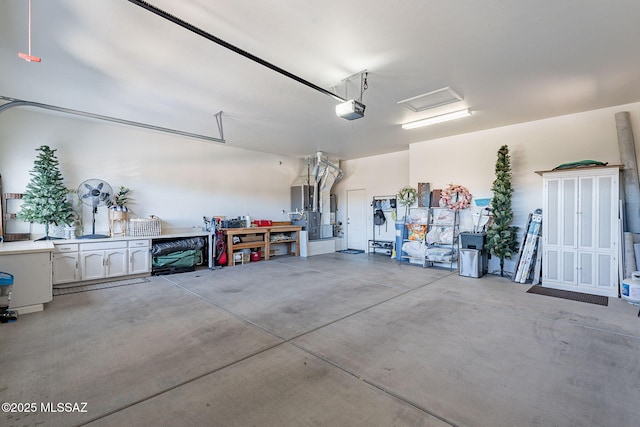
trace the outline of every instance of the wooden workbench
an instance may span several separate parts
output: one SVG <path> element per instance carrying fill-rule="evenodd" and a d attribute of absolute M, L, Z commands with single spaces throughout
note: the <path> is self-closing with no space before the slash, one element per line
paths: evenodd
<path fill-rule="evenodd" d="M 227 265 L 230 266 L 234 265 L 233 258 L 233 253 L 241 249 L 262 248 L 263 257 L 266 262 L 270 257 L 270 249 L 271 244 L 288 244 L 289 249 L 288 254 L 298 256 L 300 255 L 300 232 L 303 226 L 283 225 L 273 225 L 275 226 L 259 227 L 233 228 L 225 228 L 221 229 L 226 241 L 227 253 Z M 237 235 L 240 239 L 244 236 L 256 234 L 263 237 L 259 240 L 237 243 L 233 244 L 233 237 Z M 290 238 L 285 240 L 271 241 L 271 234 L 288 233 Z M 295 244 L 295 250 L 291 250 L 291 244 Z"/>

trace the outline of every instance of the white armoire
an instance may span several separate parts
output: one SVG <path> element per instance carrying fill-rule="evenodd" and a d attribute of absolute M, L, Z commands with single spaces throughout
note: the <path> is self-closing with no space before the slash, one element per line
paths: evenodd
<path fill-rule="evenodd" d="M 542 235 L 543 261 L 542 286 L 612 297 L 618 297 L 621 222 L 620 213 L 620 174 L 621 166 L 613 166 L 582 168 L 554 171 L 538 172 L 543 178 L 543 212 Z"/>

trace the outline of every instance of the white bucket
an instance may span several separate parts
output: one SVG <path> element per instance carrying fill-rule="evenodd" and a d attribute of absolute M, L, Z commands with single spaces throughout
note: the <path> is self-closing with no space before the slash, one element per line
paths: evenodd
<path fill-rule="evenodd" d="M 640 271 L 634 271 L 630 279 L 625 279 L 622 281 L 621 292 L 621 297 L 626 300 L 630 303 L 636 305 L 640 305 Z"/>

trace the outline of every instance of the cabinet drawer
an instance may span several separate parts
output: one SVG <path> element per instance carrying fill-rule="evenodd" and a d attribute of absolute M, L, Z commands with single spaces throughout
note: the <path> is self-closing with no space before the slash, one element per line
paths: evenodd
<path fill-rule="evenodd" d="M 80 251 L 84 251 L 101 250 L 113 249 L 126 248 L 128 243 L 125 241 L 114 241 L 112 242 L 102 242 L 84 243 L 80 244 Z"/>
<path fill-rule="evenodd" d="M 146 240 L 132 240 L 128 242 L 128 247 L 148 247 L 150 246 L 150 242 L 147 238 Z"/>
<path fill-rule="evenodd" d="M 78 244 L 60 244 L 62 245 L 55 244 L 54 247 L 54 252 L 62 253 L 63 252 L 78 252 Z"/>

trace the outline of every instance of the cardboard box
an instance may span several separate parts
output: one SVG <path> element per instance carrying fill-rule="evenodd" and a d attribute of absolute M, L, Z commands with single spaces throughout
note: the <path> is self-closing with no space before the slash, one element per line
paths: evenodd
<path fill-rule="evenodd" d="M 270 247 L 271 248 L 270 252 L 270 256 L 287 255 L 288 253 L 288 245 L 286 244 L 276 244 L 272 243 Z"/>

